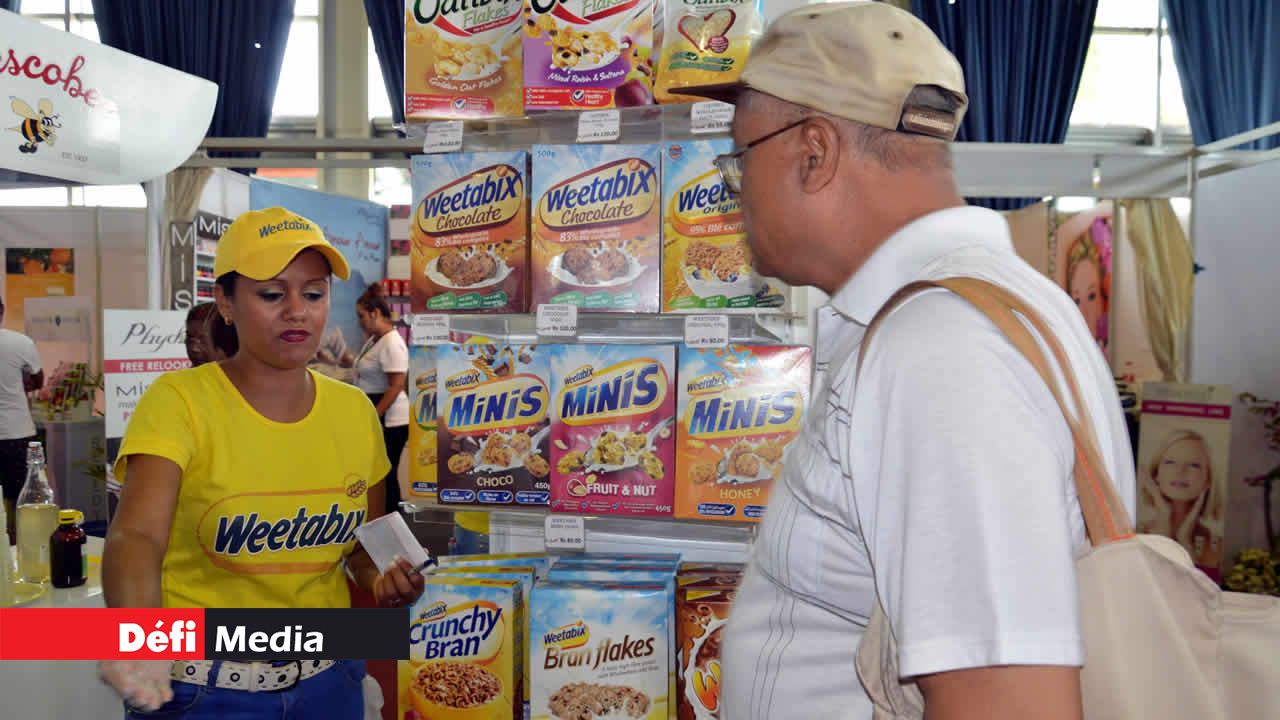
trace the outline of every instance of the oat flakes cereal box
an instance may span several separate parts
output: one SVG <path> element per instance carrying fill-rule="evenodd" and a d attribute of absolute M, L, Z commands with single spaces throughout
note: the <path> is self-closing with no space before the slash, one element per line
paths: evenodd
<path fill-rule="evenodd" d="M 471 311 L 482 312 L 522 312 L 527 310 L 529 245 L 527 241 L 528 195 L 528 155 L 524 151 L 419 155 L 412 159 L 412 189 L 416 205 L 410 223 L 411 249 L 411 307 L 414 312 Z"/>
<path fill-rule="evenodd" d="M 438 388 L 440 464 L 439 473 L 439 501 L 444 504 L 547 505 L 549 498 L 550 461 L 548 451 L 550 417 L 547 379 L 549 367 L 545 348 L 534 345 L 515 346 L 476 344 L 441 346 L 438 350 Z"/>
<path fill-rule="evenodd" d="M 561 302 L 592 310 L 631 312 L 657 312 L 660 304 L 660 242 L 661 222 L 660 153 L 657 145 L 585 145 L 533 147 L 532 242 L 532 305 Z"/>
<path fill-rule="evenodd" d="M 524 105 L 526 110 L 573 109 L 585 110 L 646 105 L 654 103 L 652 60 L 655 0 L 524 0 Z"/>
<path fill-rule="evenodd" d="M 542 553 L 500 553 L 493 554 L 442 555 L 436 558 L 441 568 L 459 566 L 520 566 L 529 565 L 535 567 L 538 579 L 545 578 L 552 563 L 552 557 Z"/>
<path fill-rule="evenodd" d="M 526 616 L 519 580 L 426 577 L 423 593 L 410 609 L 410 659 L 398 663 L 399 706 L 401 720 L 512 720 L 523 717 L 524 627 Z"/>
<path fill-rule="evenodd" d="M 407 455 L 408 469 L 405 482 L 401 484 L 401 498 L 406 501 L 435 502 L 437 497 L 437 437 L 436 414 L 437 400 L 435 347 L 410 346 L 409 351 L 409 371 L 407 379 L 411 410 L 411 416 L 408 428 Z"/>
<path fill-rule="evenodd" d="M 530 662 L 532 677 L 531 715 L 534 720 L 664 720 L 675 715 L 670 699 L 674 689 L 670 622 L 672 602 L 669 592 L 661 584 L 545 582 L 536 586 L 532 597 Z"/>
<path fill-rule="evenodd" d="M 518 0 L 488 0 L 484 3 L 464 0 L 405 0 L 404 111 L 408 121 L 447 118 L 517 117 L 523 115 L 522 73 L 522 8 Z"/>
<path fill-rule="evenodd" d="M 691 97 L 672 94 L 672 90 L 737 81 L 747 60 L 750 47 L 764 30 L 763 0 L 666 0 L 664 11 L 664 31 L 655 91 L 658 102 L 689 102 Z"/>
<path fill-rule="evenodd" d="M 552 345 L 552 510 L 564 512 L 650 516 L 670 515 L 672 510 L 675 457 L 675 430 L 674 345 L 580 345 Z"/>
<path fill-rule="evenodd" d="M 719 719 L 721 673 L 720 652 L 723 630 L 728 618 L 736 590 L 729 588 L 684 588 L 678 591 L 676 603 L 677 629 L 677 713 L 679 720 L 715 720 Z"/>
<path fill-rule="evenodd" d="M 808 347 L 731 345 L 720 349 L 693 349 L 682 345 L 680 359 L 677 483 L 675 510 L 676 517 L 756 522 L 763 516 L 772 483 L 781 475 L 787 448 L 801 430 L 801 420 L 809 399 L 811 372 L 811 351 Z"/>

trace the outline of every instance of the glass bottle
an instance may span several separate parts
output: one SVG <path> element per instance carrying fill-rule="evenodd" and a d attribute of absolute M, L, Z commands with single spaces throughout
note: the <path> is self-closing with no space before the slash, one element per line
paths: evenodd
<path fill-rule="evenodd" d="M 48 583 L 50 576 L 50 561 L 49 548 L 50 538 L 58 524 L 58 508 L 52 488 L 48 480 L 43 449 L 40 443 L 35 441 L 28 443 L 27 466 L 27 477 L 16 504 L 16 531 L 17 539 L 19 580 L 24 583 L 43 586 Z"/>
<path fill-rule="evenodd" d="M 51 577 L 52 585 L 57 588 L 68 588 L 80 586 L 87 581 L 87 556 L 84 551 L 87 540 L 87 535 L 81 526 L 84 516 L 80 511 L 72 509 L 59 511 L 59 525 L 50 538 Z"/>

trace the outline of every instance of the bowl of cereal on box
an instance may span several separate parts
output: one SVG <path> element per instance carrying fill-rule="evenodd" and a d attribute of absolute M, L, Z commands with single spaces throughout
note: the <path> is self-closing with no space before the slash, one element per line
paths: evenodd
<path fill-rule="evenodd" d="M 454 290 L 479 291 L 500 284 L 513 270 L 500 255 L 490 250 L 474 246 L 461 249 L 453 249 L 431 260 L 426 266 L 425 275 L 438 286 Z"/>
<path fill-rule="evenodd" d="M 685 280 L 690 290 L 699 297 L 722 295 L 730 297 L 755 295 L 758 281 L 751 266 L 749 254 L 739 243 L 721 247 L 705 241 L 696 241 L 688 244 L 682 268 Z"/>
<path fill-rule="evenodd" d="M 511 717 L 512 701 L 506 696 L 501 679 L 483 665 L 465 662 L 431 661 L 418 666 L 409 687 L 409 693 L 413 709 L 425 720 L 448 718 L 452 720 L 497 720 Z"/>
<path fill-rule="evenodd" d="M 624 250 L 618 248 L 575 246 L 552 258 L 548 265 L 548 273 L 560 283 L 582 288 L 606 288 L 626 285 L 637 279 L 645 271 L 645 266 Z"/>

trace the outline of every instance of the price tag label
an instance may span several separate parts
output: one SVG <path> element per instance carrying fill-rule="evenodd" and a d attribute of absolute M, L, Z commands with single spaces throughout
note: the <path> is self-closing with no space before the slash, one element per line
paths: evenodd
<path fill-rule="evenodd" d="M 581 551 L 585 550 L 585 527 L 584 518 L 576 516 L 566 516 L 548 515 L 545 519 L 545 546 L 547 550 L 558 550 Z"/>
<path fill-rule="evenodd" d="M 685 318 L 685 344 L 693 348 L 718 348 L 727 346 L 729 342 L 729 318 L 724 315 L 690 315 Z"/>
<path fill-rule="evenodd" d="M 448 315 L 442 314 L 417 314 L 412 316 L 410 327 L 410 336 L 411 344 L 415 346 L 435 346 L 448 344 L 450 340 L 450 320 Z"/>
<path fill-rule="evenodd" d="M 463 121 L 444 121 L 431 123 L 427 126 L 423 147 L 423 154 L 429 154 L 451 152 L 456 152 L 462 150 L 463 140 L 463 131 L 464 125 Z"/>
<path fill-rule="evenodd" d="M 620 137 L 620 112 L 616 109 L 594 111 L 584 111 L 579 116 L 577 141 L 581 143 L 600 142 L 606 142 L 616 140 Z"/>
<path fill-rule="evenodd" d="M 577 306 L 566 304 L 542 304 L 537 307 L 536 324 L 537 335 L 559 337 L 572 337 L 576 335 L 578 322 Z"/>
<path fill-rule="evenodd" d="M 695 134 L 703 134 L 726 133 L 730 132 L 735 113 L 735 105 L 714 101 L 694 103 L 691 109 L 691 131 Z"/>

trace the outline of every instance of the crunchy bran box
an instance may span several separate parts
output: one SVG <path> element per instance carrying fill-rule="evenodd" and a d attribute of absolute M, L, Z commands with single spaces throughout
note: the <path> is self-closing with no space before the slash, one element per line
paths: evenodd
<path fill-rule="evenodd" d="M 671 695 L 674 690 L 670 621 L 672 610 L 671 593 L 661 584 L 619 582 L 603 583 L 545 582 L 536 586 L 532 597 L 530 662 L 532 678 L 531 712 L 533 720 L 662 720 L 675 715 Z"/>
<path fill-rule="evenodd" d="M 551 506 L 553 511 L 646 516 L 671 515 L 675 462 L 674 346 L 600 345 L 552 345 L 552 473 Z"/>
<path fill-rule="evenodd" d="M 720 657 L 723 629 L 727 621 L 736 590 L 730 587 L 708 588 L 685 587 L 677 591 L 676 607 L 677 627 L 677 713 L 679 720 L 715 720 L 719 719 L 721 674 Z"/>
<path fill-rule="evenodd" d="M 439 347 L 438 375 L 439 437 L 441 464 L 439 471 L 439 501 L 446 504 L 547 505 L 549 498 L 550 461 L 548 451 L 549 422 L 547 379 L 549 367 L 544 348 L 535 345 L 513 346 L 466 344 Z"/>
<path fill-rule="evenodd" d="M 524 627 L 526 620 L 520 581 L 427 577 L 422 595 L 411 608 L 409 660 L 398 662 L 399 709 L 402 720 L 511 720 L 523 717 Z"/>
<path fill-rule="evenodd" d="M 520 582 L 523 604 L 526 609 L 531 607 L 530 596 L 537 577 L 537 567 L 533 565 L 500 565 L 488 566 L 456 564 L 436 568 L 432 573 L 432 577 L 463 576 L 468 578 L 498 580 L 515 580 Z M 523 675 L 523 695 L 526 707 L 530 697 L 529 674 L 526 670 Z M 523 624 L 524 641 L 523 648 L 530 648 L 529 641 L 528 623 Z"/>
<path fill-rule="evenodd" d="M 523 115 L 522 26 L 522 7 L 516 0 L 479 3 L 457 2 L 453 0 L 405 0 L 404 107 L 406 119 L 411 121 L 439 118 L 517 117 Z"/>
<path fill-rule="evenodd" d="M 435 348 L 411 346 L 409 350 L 410 357 L 408 387 L 410 396 L 411 414 L 409 427 L 407 460 L 409 465 L 407 474 L 407 487 L 402 486 L 401 498 L 406 501 L 418 501 L 435 502 L 437 497 L 437 377 Z"/>
<path fill-rule="evenodd" d="M 799 432 L 809 398 L 811 375 L 811 352 L 808 347 L 731 345 L 720 349 L 693 349 L 681 346 L 680 361 L 677 484 L 675 511 L 676 517 L 757 522 L 763 515 L 773 481 L 781 475 L 786 449 Z"/>
<path fill-rule="evenodd" d="M 561 302 L 593 310 L 643 312 L 659 311 L 660 271 L 661 194 L 659 169 L 660 153 L 657 145 L 588 145 L 534 146 L 532 165 L 532 305 Z"/>
<path fill-rule="evenodd" d="M 447 311 L 522 312 L 527 311 L 529 245 L 527 241 L 528 195 L 528 155 L 523 151 L 421 155 L 412 158 L 412 190 L 416 205 L 410 222 L 411 252 L 411 307 L 414 313 Z"/>
<path fill-rule="evenodd" d="M 730 138 L 667 143 L 663 156 L 663 311 L 675 311 L 732 308 L 781 307 L 785 300 L 776 283 L 769 283 L 753 271 L 740 201 L 730 194 L 713 162 L 717 155 L 732 152 L 734 147 Z"/>
<path fill-rule="evenodd" d="M 764 20 L 762 0 L 666 0 L 664 11 L 664 29 L 655 93 L 658 102 L 690 102 L 690 96 L 673 95 L 671 90 L 737 81 L 747 60 L 750 47 L 763 32 Z"/>
<path fill-rule="evenodd" d="M 526 110 L 571 109 L 595 109 L 647 105 L 654 103 L 652 55 L 655 0 L 524 0 L 524 105 Z"/>

